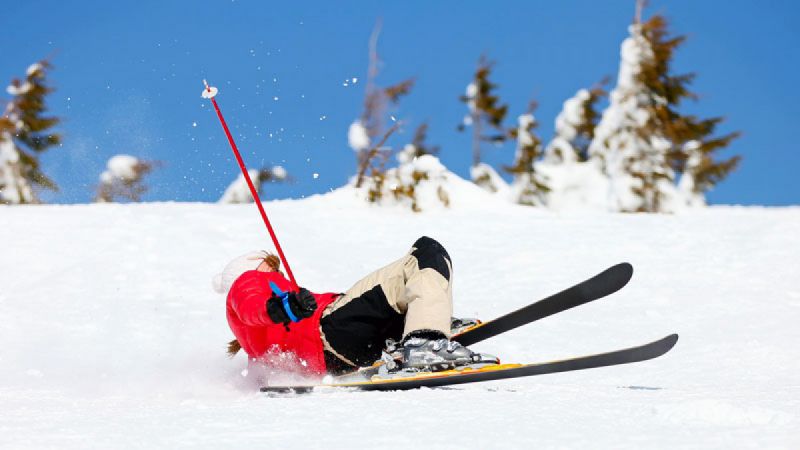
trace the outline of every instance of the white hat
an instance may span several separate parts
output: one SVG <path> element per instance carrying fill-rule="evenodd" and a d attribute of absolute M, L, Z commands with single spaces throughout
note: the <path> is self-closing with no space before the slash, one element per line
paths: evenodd
<path fill-rule="evenodd" d="M 256 270 L 258 266 L 262 263 L 269 254 L 265 251 L 251 251 L 234 259 L 226 265 L 222 272 L 215 275 L 212 280 L 212 287 L 218 293 L 223 294 L 227 293 L 232 285 L 245 271 Z"/>

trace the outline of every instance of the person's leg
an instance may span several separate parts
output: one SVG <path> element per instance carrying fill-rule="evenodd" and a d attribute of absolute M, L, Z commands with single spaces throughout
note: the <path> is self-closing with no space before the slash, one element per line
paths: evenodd
<path fill-rule="evenodd" d="M 340 371 L 370 364 L 379 358 L 386 339 L 398 340 L 414 331 L 423 330 L 436 332 L 449 336 L 452 307 L 452 265 L 448 254 L 441 244 L 430 238 L 424 237 L 416 241 L 407 255 L 361 279 L 341 297 L 326 308 L 323 313 L 320 327 L 330 371 Z"/>
<path fill-rule="evenodd" d="M 450 325 L 453 307 L 452 296 L 452 265 L 449 255 L 442 245 L 429 237 L 422 237 L 414 243 L 408 263 L 404 268 L 406 277 L 405 290 L 404 295 L 398 299 L 398 305 L 401 310 L 405 310 L 405 324 L 403 332 L 404 337 L 415 331 L 430 331 L 438 333 L 448 338 L 450 334 Z"/>

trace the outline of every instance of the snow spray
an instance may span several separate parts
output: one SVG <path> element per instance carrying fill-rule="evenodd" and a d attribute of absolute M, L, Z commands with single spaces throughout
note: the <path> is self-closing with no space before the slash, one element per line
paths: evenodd
<path fill-rule="evenodd" d="M 209 86 L 206 80 L 203 80 L 205 87 L 201 97 L 210 99 L 213 105 L 242 173 L 268 231 L 291 282 L 293 291 L 298 291 L 298 285 L 295 279 L 288 262 L 284 254 L 269 220 L 263 207 L 262 203 L 249 175 L 248 171 L 237 147 L 215 99 L 218 92 L 217 88 Z"/>

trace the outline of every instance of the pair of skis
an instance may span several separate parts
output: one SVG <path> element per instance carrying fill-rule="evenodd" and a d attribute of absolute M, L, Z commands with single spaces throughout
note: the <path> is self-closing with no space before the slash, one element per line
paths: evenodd
<path fill-rule="evenodd" d="M 425 387 L 433 387 L 523 377 L 632 363 L 655 358 L 668 352 L 678 340 L 678 334 L 673 334 L 643 345 L 605 353 L 583 356 L 564 360 L 530 364 L 498 364 L 475 368 L 468 367 L 438 372 L 427 372 L 396 378 L 369 378 L 370 370 L 364 370 L 364 381 L 353 381 L 353 375 L 346 375 L 326 384 L 286 386 L 268 386 L 260 388 L 264 392 L 309 392 L 318 387 L 349 388 L 360 390 L 404 390 Z M 623 288 L 632 277 L 633 269 L 629 263 L 620 263 L 574 286 L 493 320 L 476 325 L 451 338 L 464 345 L 470 345 L 560 312 L 607 296 Z"/>

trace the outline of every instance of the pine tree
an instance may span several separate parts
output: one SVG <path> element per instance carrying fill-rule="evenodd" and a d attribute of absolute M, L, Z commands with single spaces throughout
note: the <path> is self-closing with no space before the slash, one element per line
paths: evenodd
<path fill-rule="evenodd" d="M 542 144 L 541 140 L 534 131 L 538 124 L 533 114 L 537 106 L 536 102 L 531 102 L 527 113 L 519 116 L 518 121 L 518 128 L 509 130 L 509 136 L 517 141 L 517 147 L 514 164 L 504 169 L 514 177 L 512 187 L 517 203 L 533 206 L 543 206 L 546 202 L 546 196 L 550 189 L 544 176 L 536 171 L 536 163 L 542 155 Z"/>
<path fill-rule="evenodd" d="M 426 143 L 428 127 L 427 123 L 423 123 L 417 128 L 412 142 L 408 144 L 397 154 L 398 166 L 386 172 L 384 183 L 396 201 L 408 203 L 413 212 L 419 212 L 423 209 L 421 205 L 422 201 L 419 196 L 421 190 L 435 190 L 435 196 L 441 204 L 446 207 L 450 204 L 449 194 L 445 188 L 444 177 L 446 170 L 434 156 L 439 150 L 439 146 L 430 146 Z"/>
<path fill-rule="evenodd" d="M 107 203 L 125 200 L 133 202 L 139 202 L 148 189 L 144 182 L 144 178 L 162 163 L 155 161 L 144 161 L 129 155 L 120 154 L 110 158 L 107 164 L 107 170 L 100 175 L 100 184 L 97 189 L 95 202 L 102 203 Z"/>
<path fill-rule="evenodd" d="M 494 64 L 488 61 L 485 56 L 481 56 L 473 79 L 467 87 L 465 95 L 459 98 L 468 106 L 469 113 L 458 127 L 459 131 L 463 131 L 467 126 L 471 126 L 473 131 L 472 136 L 473 161 L 471 171 L 473 182 L 486 189 L 493 192 L 498 190 L 497 183 L 500 179 L 491 167 L 481 162 L 481 143 L 486 141 L 498 144 L 504 143 L 507 137 L 503 124 L 508 109 L 508 105 L 500 104 L 499 98 L 494 92 L 498 86 L 489 79 Z M 484 134 L 484 129 L 493 130 L 495 134 Z"/>
<path fill-rule="evenodd" d="M 49 131 L 60 122 L 58 118 L 45 115 L 47 109 L 45 99 L 54 90 L 47 83 L 46 75 L 51 66 L 46 59 L 30 66 L 27 71 L 24 81 L 14 79 L 7 90 L 13 97 L 5 109 L 4 115 L 0 120 L 0 203 L 38 203 L 39 199 L 33 188 L 37 187 L 57 191 L 57 185 L 44 174 L 40 167 L 39 156 L 49 148 L 61 143 L 61 135 Z"/>
<path fill-rule="evenodd" d="M 368 177 L 377 192 L 382 192 L 381 186 L 385 177 L 385 166 L 392 153 L 390 149 L 385 149 L 384 146 L 393 133 L 397 131 L 402 124 L 392 118 L 393 124 L 388 130 L 385 126 L 387 110 L 391 105 L 397 105 L 402 97 L 410 93 L 414 83 L 414 79 L 407 79 L 388 87 L 377 86 L 376 79 L 379 72 L 380 61 L 377 50 L 377 43 L 382 23 L 378 22 L 370 38 L 369 45 L 369 61 L 364 106 L 364 110 L 360 118 L 352 123 L 348 132 L 348 138 L 351 148 L 356 152 L 357 164 L 357 171 L 355 187 L 360 188 Z"/>
<path fill-rule="evenodd" d="M 429 128 L 427 121 L 419 125 L 415 132 L 412 143 L 406 145 L 403 151 L 404 155 L 401 159 L 401 163 L 414 158 L 425 155 L 437 155 L 440 149 L 439 146 L 434 146 L 430 147 L 426 144 L 428 128 Z"/>
<path fill-rule="evenodd" d="M 589 89 L 581 89 L 571 98 L 564 102 L 562 110 L 555 119 L 555 135 L 545 149 L 545 161 L 551 164 L 577 162 L 586 162 L 589 158 L 588 148 L 594 136 L 594 131 L 600 118 L 596 108 L 599 101 L 607 95 L 602 86 L 608 82 L 606 78 L 602 82 Z"/>
<path fill-rule="evenodd" d="M 621 60 L 617 84 L 610 94 L 610 103 L 595 131 L 595 137 L 590 146 L 590 157 L 600 165 L 610 180 L 612 189 L 611 208 L 625 211 L 659 211 L 665 196 L 669 195 L 674 179 L 674 173 L 665 157 L 670 145 L 663 135 L 653 125 L 654 112 L 652 107 L 660 100 L 645 85 L 640 76 L 644 69 L 654 58 L 652 47 L 644 34 L 640 23 L 636 22 L 629 27 L 630 36 L 624 40 L 621 49 Z"/>
<path fill-rule="evenodd" d="M 713 157 L 715 152 L 727 146 L 738 134 L 734 133 L 718 138 L 711 137 L 720 118 L 702 119 L 689 115 L 681 115 L 677 110 L 683 100 L 697 98 L 688 88 L 695 74 L 672 75 L 670 65 L 674 52 L 685 40 L 685 36 L 669 37 L 665 17 L 657 15 L 642 24 L 640 17 L 643 1 L 637 3 L 637 16 L 629 28 L 630 36 L 622 43 L 620 68 L 617 85 L 610 95 L 610 103 L 595 131 L 595 137 L 590 147 L 590 157 L 599 164 L 610 179 L 616 208 L 625 211 L 651 212 L 672 210 L 685 203 L 702 204 L 702 193 L 727 176 L 739 163 L 738 157 L 716 162 Z M 689 178 L 681 181 L 682 189 L 676 188 L 676 179 L 682 175 Z M 690 191 L 693 199 L 686 199 L 686 191 Z"/>
<path fill-rule="evenodd" d="M 642 82 L 661 99 L 665 99 L 653 105 L 655 117 L 652 126 L 662 132 L 672 144 L 667 156 L 669 163 L 674 171 L 681 174 L 681 184 L 690 204 L 701 204 L 705 203 L 703 194 L 725 178 L 737 167 L 741 160 L 740 155 L 721 160 L 715 160 L 716 153 L 730 145 L 741 133 L 735 132 L 719 137 L 713 137 L 716 128 L 724 119 L 720 117 L 701 119 L 693 115 L 682 115 L 676 110 L 684 99 L 697 100 L 697 95 L 689 90 L 688 86 L 696 76 L 694 73 L 678 75 L 670 74 L 669 66 L 674 52 L 685 40 L 685 36 L 669 37 L 667 20 L 662 16 L 656 15 L 642 25 L 642 31 L 653 49 L 654 59 L 644 66 L 641 75 Z"/>

